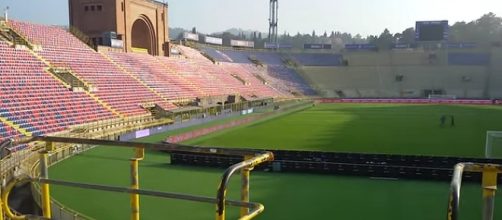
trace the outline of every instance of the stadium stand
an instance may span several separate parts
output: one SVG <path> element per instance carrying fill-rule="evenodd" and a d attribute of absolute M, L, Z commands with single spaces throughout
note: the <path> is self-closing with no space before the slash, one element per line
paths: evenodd
<path fill-rule="evenodd" d="M 453 53 L 453 52 L 448 54 L 448 64 L 451 65 L 488 65 L 490 62 L 490 56 L 489 54 L 477 53 Z"/>
<path fill-rule="evenodd" d="M 295 90 L 301 94 L 310 95 L 315 95 L 316 93 L 295 70 L 290 68 L 283 65 L 268 65 L 267 72 L 270 78 L 276 79 L 275 87 L 281 85 L 291 89 Z"/>
<path fill-rule="evenodd" d="M 194 85 L 186 80 L 177 73 L 162 65 L 160 61 L 151 55 L 134 53 L 108 52 L 107 55 L 116 63 L 127 71 L 133 74 L 150 87 L 154 89 L 164 97 L 171 100 L 193 99 L 204 94 L 197 89 Z"/>
<path fill-rule="evenodd" d="M 238 94 L 248 99 L 271 97 L 277 97 L 283 95 L 276 92 L 271 88 L 256 80 L 251 78 L 257 78 L 248 72 L 241 72 L 237 70 L 245 70 L 236 66 L 243 66 L 247 64 L 229 65 L 215 65 L 202 55 L 197 50 L 187 47 L 179 46 L 180 50 L 183 51 L 184 55 L 191 59 L 182 59 L 174 58 L 158 57 L 163 63 L 165 65 L 173 71 L 178 73 L 184 78 L 193 83 L 204 92 L 204 96 L 212 96 Z"/>
<path fill-rule="evenodd" d="M 53 66 L 69 68 L 78 76 L 98 89 L 92 93 L 106 103 L 114 110 L 125 116 L 143 115 L 149 112 L 140 106 L 146 103 L 155 103 L 165 109 L 172 109 L 176 107 L 151 91 L 137 80 L 125 73 L 102 55 L 94 51 L 65 30 L 57 27 L 30 24 L 22 22 L 10 21 L 9 24 L 16 30 L 26 36 L 32 42 L 40 43 L 43 48 L 38 54 Z M 55 41 L 51 39 L 60 39 Z"/>
<path fill-rule="evenodd" d="M 204 51 L 219 62 L 228 63 L 231 59 L 230 63 L 234 63 L 238 64 L 253 74 L 284 94 L 294 93 L 308 95 L 315 95 L 316 93 L 297 72 L 297 71 L 286 66 L 283 62 L 281 54 L 273 52 L 246 51 L 228 50 L 218 50 L 208 47 L 202 47 Z M 261 64 L 266 65 L 262 68 L 255 64 L 250 60 L 258 60 Z M 213 57 L 212 54 L 218 54 Z"/>
<path fill-rule="evenodd" d="M 162 63 L 175 72 L 181 75 L 185 79 L 193 84 L 203 92 L 203 96 L 219 96 L 238 93 L 233 85 L 233 79 L 223 78 L 220 72 L 216 71 L 213 64 L 207 60 L 183 59 L 173 59 L 169 58 L 159 57 L 159 59 Z"/>
<path fill-rule="evenodd" d="M 229 50 L 222 50 L 221 52 L 225 54 L 227 56 L 235 63 L 252 64 L 251 60 L 249 58 L 250 54 L 249 53 L 245 51 Z"/>
<path fill-rule="evenodd" d="M 83 93 L 73 92 L 64 86 L 43 69 L 48 67 L 27 51 L 12 48 L 5 42 L 0 42 L 0 80 L 1 89 L 0 96 L 2 100 L 2 104 L 0 108 L 0 116 L 20 126 L 21 128 L 34 135 L 38 135 L 61 131 L 72 125 L 80 124 L 114 117 L 111 113 Z"/>
<path fill-rule="evenodd" d="M 430 65 L 432 60 L 428 59 L 430 54 L 432 59 L 432 57 L 438 58 L 438 56 L 433 54 L 426 53 L 422 51 L 396 50 L 391 51 L 371 52 L 347 52 L 343 54 L 343 58 L 347 61 L 348 66 L 385 66 L 396 65 L 400 66 L 417 65 Z"/>
<path fill-rule="evenodd" d="M 16 130 L 1 122 L 0 123 L 0 142 L 3 142 L 1 141 L 11 138 L 15 138 L 20 137 L 23 135 Z M 18 146 L 12 147 L 8 147 L 8 149 L 12 152 L 18 151 L 26 148 L 28 146 L 25 144 L 23 144 Z M 4 152 L 0 152 L 1 155 Z"/>
<path fill-rule="evenodd" d="M 5 139 L 13 137 L 17 137 L 21 134 L 14 129 L 6 125 L 1 122 L 0 123 L 0 142 Z"/>
<path fill-rule="evenodd" d="M 307 53 L 303 53 L 301 54 L 292 54 L 291 57 L 298 63 L 304 66 L 342 66 L 343 64 L 343 56 L 339 54 L 331 54 L 325 53 L 327 54 Z"/>
<path fill-rule="evenodd" d="M 254 58 L 260 61 L 265 64 L 270 65 L 283 65 L 283 61 L 281 55 L 277 53 L 271 52 L 256 52 L 250 54 L 250 57 Z"/>
<path fill-rule="evenodd" d="M 481 98 L 486 91 L 485 81 L 487 69 L 483 66 L 429 66 L 424 65 L 420 66 L 374 66 L 330 67 L 303 67 L 307 77 L 324 92 L 326 97 L 355 98 L 377 98 L 385 97 L 392 98 L 405 97 L 412 98 L 425 97 L 424 91 L 429 90 L 438 89 L 442 90 L 447 94 L 467 98 Z M 336 91 L 343 91 L 343 96 L 336 94 Z M 402 76 L 399 81 L 396 76 Z"/>
<path fill-rule="evenodd" d="M 85 49 L 89 49 L 87 45 L 82 43 L 79 39 L 76 38 L 61 27 L 41 25 L 18 21 L 10 20 L 7 24 L 19 32 L 25 37 L 29 39 L 32 44 L 41 45 L 45 47 L 54 47 L 61 48 L 78 49 L 76 48 Z"/>
<path fill-rule="evenodd" d="M 243 80 L 244 87 L 241 86 L 241 94 L 247 98 L 252 98 L 252 96 L 263 97 L 288 97 L 292 95 L 290 93 L 282 92 L 275 87 L 270 86 L 265 82 L 260 80 L 261 77 L 256 68 L 253 68 L 253 65 L 247 64 L 225 63 L 221 63 L 220 65 L 224 71 L 231 75 L 233 75 Z"/>
<path fill-rule="evenodd" d="M 200 50 L 208 55 L 218 62 L 233 62 L 233 60 L 225 54 L 222 52 L 216 49 L 209 47 L 201 47 Z"/>

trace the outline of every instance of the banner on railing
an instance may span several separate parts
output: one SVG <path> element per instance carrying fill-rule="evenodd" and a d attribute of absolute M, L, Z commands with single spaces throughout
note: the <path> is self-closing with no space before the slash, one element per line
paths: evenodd
<path fill-rule="evenodd" d="M 196 34 L 188 32 L 184 32 L 183 37 L 184 39 L 188 40 L 199 41 L 199 37 L 198 34 Z"/>
<path fill-rule="evenodd" d="M 142 130 L 136 131 L 136 135 L 135 136 L 136 138 L 140 138 L 150 136 L 150 129 L 146 129 Z"/>
<path fill-rule="evenodd" d="M 250 41 L 233 40 L 230 41 L 231 46 L 240 47 L 254 48 L 254 42 Z"/>
<path fill-rule="evenodd" d="M 291 49 L 293 46 L 290 44 L 277 43 L 273 43 L 265 42 L 264 47 L 266 49 Z"/>
<path fill-rule="evenodd" d="M 223 40 L 222 38 L 218 38 L 207 36 L 205 36 L 205 43 L 210 44 L 218 45 L 222 45 L 223 44 Z"/>
<path fill-rule="evenodd" d="M 330 44 L 304 44 L 304 49 L 332 49 L 332 45 Z"/>
<path fill-rule="evenodd" d="M 346 44 L 345 47 L 345 49 L 350 50 L 376 50 L 377 48 L 377 46 L 373 44 Z"/>

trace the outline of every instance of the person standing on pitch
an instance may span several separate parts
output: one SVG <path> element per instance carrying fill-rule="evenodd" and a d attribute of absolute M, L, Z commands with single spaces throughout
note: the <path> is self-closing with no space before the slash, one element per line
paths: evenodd
<path fill-rule="evenodd" d="M 444 127 L 446 121 L 446 117 L 447 116 L 443 115 L 440 117 L 440 126 L 443 127 Z"/>
<path fill-rule="evenodd" d="M 450 117 L 451 117 L 451 127 L 454 127 L 455 125 L 455 118 L 452 114 Z"/>

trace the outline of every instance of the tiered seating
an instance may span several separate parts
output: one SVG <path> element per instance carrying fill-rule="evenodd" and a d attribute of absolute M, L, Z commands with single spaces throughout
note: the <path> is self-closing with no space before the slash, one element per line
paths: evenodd
<path fill-rule="evenodd" d="M 295 54 L 291 55 L 294 60 L 304 66 L 341 66 L 343 63 L 343 59 L 342 55 L 336 54 L 327 54 L 303 53 L 301 54 Z"/>
<path fill-rule="evenodd" d="M 235 69 L 235 66 L 221 65 L 215 65 L 197 51 L 191 48 L 180 46 L 180 48 L 189 59 L 183 59 L 159 57 L 158 59 L 175 72 L 179 74 L 199 88 L 207 96 L 214 96 L 234 94 L 239 94 L 247 98 L 266 97 L 276 97 L 281 95 L 261 82 L 249 72 L 245 73 Z M 245 80 L 248 83 L 245 85 L 231 74 L 239 75 L 240 78 Z M 240 68 L 241 71 L 246 69 Z"/>
<path fill-rule="evenodd" d="M 248 72 L 258 75 L 269 83 L 272 87 L 282 91 L 283 96 L 288 94 L 291 92 L 298 92 L 307 95 L 314 95 L 315 92 L 295 70 L 287 67 L 284 65 L 280 54 L 272 52 L 239 51 L 231 50 L 224 50 L 219 52 L 223 53 L 232 59 L 236 65 L 240 65 L 245 71 L 242 73 Z M 250 57 L 258 60 L 267 66 L 265 71 L 251 65 Z"/>
<path fill-rule="evenodd" d="M 20 32 L 27 36 L 31 41 L 40 42 L 44 49 L 39 54 L 53 65 L 57 67 L 66 67 L 71 69 L 75 74 L 96 87 L 98 91 L 94 93 L 102 100 L 108 104 L 114 109 L 126 116 L 140 115 L 149 113 L 140 106 L 145 103 L 155 103 L 166 109 L 171 109 L 176 107 L 151 91 L 145 86 L 120 69 L 102 55 L 94 51 L 79 41 L 69 33 L 59 28 L 40 25 L 36 25 L 19 22 L 14 22 L 9 24 Z M 54 43 L 50 40 L 61 39 Z"/>
<path fill-rule="evenodd" d="M 45 47 L 56 47 L 75 48 L 79 48 L 88 49 L 88 46 L 84 44 L 78 39 L 76 38 L 61 27 L 40 25 L 10 20 L 9 23 L 10 26 L 17 30 L 22 30 L 21 35 L 27 37 L 31 42 L 35 44 L 42 45 Z"/>
<path fill-rule="evenodd" d="M 16 130 L 9 127 L 1 122 L 0 123 L 0 142 L 8 138 L 16 137 L 20 135 Z"/>
<path fill-rule="evenodd" d="M 183 55 L 188 58 L 193 59 L 202 59 L 206 60 L 206 59 L 199 51 L 192 48 L 180 45 L 177 45 L 178 50 L 180 50 Z"/>
<path fill-rule="evenodd" d="M 215 65 L 210 62 L 205 58 L 199 59 L 179 59 L 173 58 L 159 57 L 160 61 L 169 68 L 194 85 L 198 88 L 203 92 L 204 96 L 216 96 L 232 94 L 236 94 L 237 92 L 234 85 L 238 85 L 238 81 L 236 79 L 222 78 L 219 77 L 222 72 L 217 70 Z"/>
<path fill-rule="evenodd" d="M 121 66 L 127 71 L 134 74 L 151 88 L 153 88 L 165 97 L 169 99 L 189 99 L 204 95 L 197 89 L 194 85 L 183 78 L 178 74 L 164 66 L 161 62 L 154 57 L 146 54 L 112 52 L 106 54 L 115 62 Z"/>
<path fill-rule="evenodd" d="M 82 93 L 75 93 L 70 91 L 43 69 L 48 67 L 27 51 L 13 49 L 4 42 L 0 42 L 0 96 L 2 104 L 0 106 L 0 116 L 18 125 L 34 135 L 46 134 L 61 131 L 73 125 L 111 118 L 113 115 L 89 97 Z"/>
<path fill-rule="evenodd" d="M 252 66 L 253 65 L 247 64 L 225 63 L 221 64 L 223 70 L 230 75 L 235 74 L 249 84 L 240 87 L 240 94 L 246 98 L 250 98 L 254 96 L 263 97 L 269 97 L 288 96 L 288 94 L 284 94 L 268 85 L 265 85 L 262 81 L 258 79 L 255 75 L 259 75 Z"/>
<path fill-rule="evenodd" d="M 21 136 L 21 134 L 14 129 L 0 122 L 0 142 L 2 142 L 4 140 L 11 138 L 15 138 Z M 21 150 L 27 147 L 26 143 L 21 145 L 16 146 L 13 148 L 8 148 L 12 151 L 16 151 Z"/>
<path fill-rule="evenodd" d="M 210 47 L 204 47 L 200 49 L 202 50 L 201 51 L 212 57 L 215 61 L 220 62 L 233 62 L 233 60 L 224 53 L 220 51 Z"/>
<path fill-rule="evenodd" d="M 252 63 L 249 59 L 250 54 L 248 52 L 244 51 L 226 50 L 222 51 L 221 51 L 229 57 L 231 58 L 232 62 L 237 63 L 252 64 Z"/>
<path fill-rule="evenodd" d="M 254 53 L 250 55 L 256 57 L 256 59 L 260 60 L 262 63 L 270 65 L 283 65 L 283 62 L 281 57 L 278 53 L 268 52 L 261 52 L 257 53 Z"/>
<path fill-rule="evenodd" d="M 448 54 L 448 64 L 451 65 L 489 65 L 490 63 L 491 57 L 490 59 L 490 54 L 484 53 L 462 53 L 452 52 Z"/>
<path fill-rule="evenodd" d="M 278 80 L 275 86 L 285 86 L 290 88 L 305 95 L 315 95 L 316 93 L 296 71 L 290 68 L 283 65 L 268 65 L 268 71 L 267 71 L 269 76 Z"/>
<path fill-rule="evenodd" d="M 286 69 L 287 67 L 280 65 L 268 65 L 267 68 L 258 67 L 253 65 L 240 65 L 247 69 L 254 74 L 259 76 L 265 80 L 266 80 L 270 87 L 271 87 L 278 91 L 283 97 L 287 97 L 291 96 L 291 92 L 301 92 L 301 89 L 291 87 L 292 83 L 288 83 L 284 81 L 285 76 L 281 76 L 281 74 L 287 74 L 286 79 L 289 74 L 297 74 L 295 70 L 289 69 L 291 71 L 279 73 L 276 69 Z M 307 85 L 302 85 L 302 87 L 309 86 Z M 277 72 L 270 72 L 275 71 Z"/>

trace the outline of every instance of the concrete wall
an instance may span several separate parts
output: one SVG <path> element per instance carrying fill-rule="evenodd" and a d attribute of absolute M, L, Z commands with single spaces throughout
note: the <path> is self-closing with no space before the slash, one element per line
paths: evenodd
<path fill-rule="evenodd" d="M 113 0 L 69 0 L 69 13 L 70 25 L 76 27 L 81 31 L 90 37 L 102 37 L 102 33 L 108 31 L 112 31 L 116 30 L 117 24 L 116 18 L 117 14 L 116 6 L 117 2 Z M 94 10 L 90 10 L 90 7 L 94 5 L 95 6 L 101 5 L 101 10 L 97 10 L 97 8 Z M 87 5 L 87 12 L 85 9 Z M 120 4 L 119 7 L 120 10 Z"/>
<path fill-rule="evenodd" d="M 495 48 L 490 51 L 478 49 L 468 50 L 445 50 L 441 51 L 405 50 L 378 52 L 361 52 L 343 53 L 344 59 L 348 61 L 348 67 L 302 67 L 305 76 L 324 97 L 339 97 L 336 91 L 343 91 L 346 97 L 352 98 L 373 97 L 401 97 L 412 98 L 424 96 L 424 90 L 436 89 L 445 91 L 449 95 L 454 95 L 460 98 L 502 98 L 502 48 Z M 448 53 L 459 51 L 466 53 L 490 53 L 492 62 L 488 65 L 448 65 Z M 402 81 L 396 80 L 398 76 L 402 76 Z"/>
<path fill-rule="evenodd" d="M 443 59 L 444 53 L 419 51 L 403 50 L 397 50 L 395 51 L 373 52 L 359 52 L 343 53 L 344 59 L 348 61 L 349 66 L 377 66 L 408 65 L 429 65 L 431 61 L 428 56 L 433 55 L 436 57 L 436 62 L 441 63 Z"/>
<path fill-rule="evenodd" d="M 155 55 L 167 55 L 169 51 L 166 45 L 169 41 L 168 34 L 168 12 L 167 5 L 150 0 L 69 0 L 70 25 L 77 28 L 90 37 L 102 37 L 102 33 L 113 31 L 122 36 L 124 43 L 124 49 L 127 51 L 132 51 L 132 28 L 135 21 L 142 20 L 148 25 L 147 31 L 144 31 L 145 37 L 151 39 L 151 49 L 150 54 Z M 88 11 L 84 10 L 86 6 L 97 6 L 101 5 L 101 10 Z"/>
<path fill-rule="evenodd" d="M 162 126 L 146 129 L 145 130 L 148 134 L 147 136 L 153 135 L 166 132 L 188 127 L 204 124 L 214 121 L 241 115 L 241 112 L 231 112 L 233 113 L 228 113 L 216 116 L 212 116 L 204 118 L 201 117 L 187 121 L 181 122 L 183 121 L 176 121 L 174 124 Z M 137 138 L 137 131 L 129 133 L 119 136 L 119 140 L 123 141 L 127 141 L 132 140 Z"/>
<path fill-rule="evenodd" d="M 502 97 L 502 48 L 500 48 L 492 50 L 492 57 L 489 83 L 490 95 L 493 97 Z"/>

